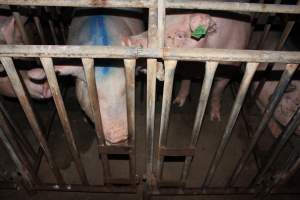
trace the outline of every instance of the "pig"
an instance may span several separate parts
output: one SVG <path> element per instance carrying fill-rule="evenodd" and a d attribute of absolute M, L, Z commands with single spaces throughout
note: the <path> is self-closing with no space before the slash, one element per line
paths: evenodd
<path fill-rule="evenodd" d="M 127 37 L 138 34 L 144 31 L 144 27 L 140 11 L 133 9 L 98 9 L 94 10 L 77 10 L 69 28 L 68 45 L 81 45 L 122 46 L 122 37 Z M 103 131 L 107 145 L 114 144 L 126 143 L 128 138 L 127 121 L 126 97 L 124 65 L 121 60 L 103 60 L 99 61 L 95 60 L 95 75 L 97 91 L 101 115 Z M 80 105 L 83 110 L 93 122 L 94 119 L 88 95 L 87 84 L 83 68 L 82 66 L 70 65 L 55 65 L 55 71 L 60 75 L 70 75 L 76 77 L 76 95 Z M 93 12 L 88 16 L 85 14 L 89 12 Z M 44 79 L 44 74 L 38 77 Z"/>
<path fill-rule="evenodd" d="M 292 116 L 300 106 L 300 82 L 296 75 L 295 75 L 288 87 L 284 93 L 280 102 L 275 110 L 274 114 L 270 121 L 268 125 L 271 133 L 276 139 L 282 133 L 283 127 L 287 125 Z M 276 63 L 273 68 L 261 91 L 258 96 L 255 100 L 256 104 L 262 113 L 263 113 L 271 98 L 275 90 L 279 80 L 279 76 L 276 75 L 281 73 L 286 69 L 286 64 Z M 263 49 L 270 50 L 274 50 L 277 44 L 280 39 L 281 33 L 279 32 L 272 31 L 267 38 L 264 43 Z M 250 49 L 259 41 L 259 37 L 262 33 L 258 32 L 254 32 L 250 45 Z M 293 51 L 298 50 L 291 41 L 287 41 L 285 45 L 283 50 L 288 51 Z M 251 93 L 254 94 L 257 87 L 259 83 L 258 79 L 253 82 L 253 86 L 251 89 Z M 258 68 L 258 73 L 264 71 L 267 65 L 266 63 L 261 63 Z M 294 133 L 300 136 L 300 124 Z"/>
<path fill-rule="evenodd" d="M 50 98 L 52 96 L 49 87 L 47 83 L 39 83 L 32 81 L 35 80 L 40 81 L 35 77 L 39 76 L 40 69 L 32 69 L 28 70 L 19 70 L 19 74 L 20 74 L 23 80 L 25 87 L 29 93 L 33 98 L 42 99 Z M 0 44 L 24 44 L 22 38 L 21 33 L 16 24 L 14 17 L 8 16 L 0 16 Z M 9 80 L 4 71 L 4 67 L 0 63 L 0 94 L 6 96 L 11 97 L 15 97 L 16 95 Z M 27 18 L 25 17 L 20 17 L 24 24 Z"/>
<path fill-rule="evenodd" d="M 169 14 L 166 16 L 165 33 L 165 48 L 210 48 L 233 49 L 246 49 L 250 36 L 251 31 L 250 16 L 244 15 L 225 13 L 227 14 L 217 13 L 194 13 L 182 13 Z M 210 107 L 210 118 L 214 121 L 220 121 L 221 117 L 220 113 L 221 107 L 221 96 L 225 88 L 229 82 L 231 78 L 216 78 L 212 91 Z M 182 107 L 189 93 L 191 81 L 189 80 L 183 80 L 181 83 L 180 89 L 177 96 L 173 102 Z M 123 40 L 124 45 L 131 46 L 147 47 L 147 42 L 146 33 L 126 38 Z M 200 25 L 206 30 L 206 36 L 199 39 L 193 37 L 192 34 Z M 233 62 L 222 62 L 223 65 L 239 67 L 241 63 Z"/>

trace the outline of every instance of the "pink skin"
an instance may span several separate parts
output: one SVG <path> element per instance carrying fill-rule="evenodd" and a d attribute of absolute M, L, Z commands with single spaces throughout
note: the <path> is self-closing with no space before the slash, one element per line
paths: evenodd
<path fill-rule="evenodd" d="M 20 70 L 19 72 L 25 86 L 31 97 L 40 99 L 49 98 L 52 96 L 48 85 L 46 81 L 43 83 L 39 84 L 30 80 L 42 80 L 45 78 L 39 78 L 41 69 L 32 69 L 30 70 Z M 14 18 L 12 17 L 0 16 L 0 43 L 9 44 L 23 44 L 21 34 L 17 26 Z M 12 97 L 16 97 L 16 95 L 9 79 L 7 76 L 0 78 L 0 94 L 5 96 Z M 0 65 L 0 72 L 4 70 L 3 66 Z M 27 18 L 23 17 L 21 19 L 25 22 Z"/>
<path fill-rule="evenodd" d="M 166 15 L 165 46 L 171 48 L 210 48 L 233 49 L 243 49 L 247 46 L 250 35 L 250 29 L 251 31 L 250 23 L 233 19 L 217 17 L 211 16 L 207 14 L 184 14 Z M 216 78 L 212 91 L 212 100 L 210 106 L 211 107 L 210 116 L 211 120 L 220 122 L 221 118 L 220 112 L 221 108 L 221 97 L 224 90 L 229 82 L 230 78 Z M 189 93 L 191 81 L 189 80 L 183 80 L 180 87 L 178 94 L 173 103 L 183 106 Z M 147 34 L 143 33 L 129 38 L 124 38 L 123 41 L 124 45 L 133 46 L 147 47 Z M 191 37 L 192 33 L 200 24 L 207 29 L 207 35 L 199 40 L 197 40 Z M 239 67 L 240 63 L 225 62 L 220 64 L 232 65 Z"/>

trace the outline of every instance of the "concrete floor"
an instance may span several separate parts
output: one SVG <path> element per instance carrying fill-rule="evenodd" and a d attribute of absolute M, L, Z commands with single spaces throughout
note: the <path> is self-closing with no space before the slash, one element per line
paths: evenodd
<path fill-rule="evenodd" d="M 230 113 L 234 98 L 230 88 L 227 88 L 223 97 L 222 118 L 222 122 L 210 122 L 207 111 L 196 151 L 196 155 L 193 161 L 187 184 L 188 187 L 200 187 L 209 166 L 210 161 L 220 141 Z M 74 96 L 73 87 L 69 91 L 65 101 L 70 120 L 81 156 L 90 184 L 98 185 L 103 183 L 101 164 L 97 153 L 95 133 L 92 125 L 86 118 L 82 112 Z M 195 82 L 192 87 L 191 98 L 182 109 L 172 105 L 170 120 L 170 126 L 168 136 L 168 147 L 183 147 L 187 145 L 190 137 L 199 94 L 201 85 L 199 82 Z M 239 117 L 233 132 L 231 140 L 225 152 L 224 157 L 218 169 L 211 185 L 215 187 L 223 187 L 232 173 L 236 164 L 248 145 L 248 135 L 247 130 L 241 116 Z M 80 183 L 74 165 L 69 154 L 62 133 L 62 129 L 58 119 L 55 118 L 50 136 L 49 145 L 55 157 L 55 160 L 62 169 L 63 175 L 67 183 Z M 141 190 L 137 195 L 121 194 L 100 194 L 49 192 L 40 192 L 30 197 L 24 194 L 24 191 L 3 191 L 0 191 L 0 199 L 37 199 L 94 199 L 98 198 L 109 199 L 136 199 L 141 197 Z M 137 88 L 136 123 L 136 130 L 137 149 L 136 153 L 137 161 L 137 173 L 141 178 L 145 171 L 145 136 L 146 110 L 145 101 L 141 102 L 139 99 L 139 88 Z M 178 180 L 183 164 L 181 160 L 172 160 L 169 162 L 165 162 L 163 173 L 163 180 Z M 128 177 L 129 171 L 128 160 L 110 160 L 113 177 L 117 178 Z M 257 171 L 256 162 L 251 158 L 243 174 L 237 184 L 237 186 L 246 186 Z M 45 183 L 53 183 L 54 180 L 44 157 L 38 174 Z M 49 104 L 40 103 L 36 105 L 40 116 L 45 120 L 49 115 Z M 25 122 L 24 117 L 19 107 L 15 103 L 7 102 L 8 108 L 18 110 L 14 116 L 19 122 Z M 156 129 L 156 137 L 159 130 L 161 102 L 161 98 L 159 95 L 156 107 L 157 108 L 155 125 Z M 156 197 L 152 199 L 199 199 L 199 197 Z M 21 128 L 27 135 L 31 134 L 27 123 L 20 123 Z M 207 199 L 225 199 L 221 196 L 209 196 Z M 232 196 L 227 199 L 241 199 L 236 196 Z M 33 138 L 29 137 L 35 147 L 36 145 Z"/>

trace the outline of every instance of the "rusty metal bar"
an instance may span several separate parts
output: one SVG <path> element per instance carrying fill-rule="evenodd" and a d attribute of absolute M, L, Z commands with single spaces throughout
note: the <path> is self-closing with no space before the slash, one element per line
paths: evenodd
<path fill-rule="evenodd" d="M 241 108 L 242 106 L 252 79 L 254 75 L 259 64 L 260 63 L 247 63 L 246 68 L 246 70 L 242 81 L 236 98 L 229 118 L 227 125 L 225 129 L 224 134 L 216 152 L 215 153 L 210 165 L 209 170 L 205 178 L 202 186 L 204 187 L 208 187 L 208 186 L 211 182 L 215 174 L 217 168 L 224 154 L 225 149 L 229 142 L 230 138 L 232 134 L 232 130 L 235 124 Z"/>
<path fill-rule="evenodd" d="M 136 60 L 134 59 L 124 59 L 125 72 L 126 84 L 126 93 L 127 113 L 128 133 L 128 143 L 133 146 L 132 150 L 134 150 L 129 153 L 129 165 L 130 175 L 132 183 L 132 185 L 136 185 L 136 161 L 135 156 L 136 158 L 136 151 L 135 153 L 136 148 L 135 135 L 135 74 Z"/>
<path fill-rule="evenodd" d="M 165 70 L 164 85 L 163 92 L 162 107 L 161 116 L 160 131 L 159 135 L 158 148 L 165 147 L 167 144 L 167 135 L 168 131 L 169 121 L 171 102 L 173 87 L 174 78 L 177 62 L 178 61 L 172 60 L 167 60 L 164 62 Z M 157 178 L 160 179 L 162 175 L 164 155 L 159 151 L 158 154 L 156 173 Z"/>
<path fill-rule="evenodd" d="M 26 0 L 28 1 L 20 0 L 0 0 L 0 4 L 9 5 L 25 5 L 46 6 L 56 6 L 77 7 L 118 7 L 116 8 L 125 7 L 123 8 L 130 7 L 135 7 L 139 8 L 150 7 L 152 4 L 150 0 L 98 0 L 75 0 L 77 1 L 71 0 L 61 0 L 57 1 L 49 0 Z"/>
<path fill-rule="evenodd" d="M 256 176 L 252 182 L 251 185 L 252 186 L 255 184 L 259 184 L 262 180 L 264 176 L 268 171 L 278 156 L 280 152 L 293 134 L 299 125 L 300 123 L 300 106 L 296 112 L 295 112 L 293 116 L 289 122 L 286 127 L 286 129 L 282 134 L 279 140 L 271 154 L 271 155 L 265 165 Z"/>
<path fill-rule="evenodd" d="M 99 102 L 98 99 L 98 94 L 96 84 L 94 66 L 94 60 L 90 58 L 82 58 L 82 63 L 83 63 L 86 80 L 87 82 L 88 94 L 92 110 L 94 122 L 95 124 L 98 141 L 99 151 L 101 147 L 106 147 L 105 137 L 103 132 L 102 125 L 101 115 Z M 108 157 L 107 154 L 102 151 L 100 151 L 102 164 L 103 168 L 103 175 L 105 183 L 107 182 L 107 181 L 111 176 Z"/>
<path fill-rule="evenodd" d="M 27 34 L 25 30 L 24 25 L 21 19 L 20 13 L 18 12 L 13 12 L 13 15 L 16 21 L 16 23 L 21 33 L 22 39 L 24 42 L 24 43 L 28 45 L 29 43 L 30 45 L 30 42 Z"/>
<path fill-rule="evenodd" d="M 148 59 L 147 62 L 147 112 L 146 139 L 146 147 L 147 153 L 146 151 L 147 159 L 147 171 L 149 176 L 151 176 L 153 171 L 154 153 L 154 131 L 155 112 L 156 82 L 157 61 L 156 59 Z"/>
<path fill-rule="evenodd" d="M 41 24 L 39 17 L 35 16 L 34 17 L 34 22 L 36 26 L 39 36 L 41 40 L 41 44 L 43 45 L 47 44 L 46 43 L 44 32 L 42 27 Z"/>
<path fill-rule="evenodd" d="M 228 2 L 224 2 L 202 1 L 197 1 L 189 0 L 185 1 L 175 0 L 167 0 L 166 3 L 166 7 L 168 8 L 185 9 L 191 9 L 212 10 L 233 11 L 257 12 L 264 13 L 279 13 L 296 14 L 300 13 L 300 6 L 292 5 L 282 5 L 270 4 L 250 3 Z"/>
<path fill-rule="evenodd" d="M 298 66 L 297 64 L 288 64 L 273 94 L 274 94 L 265 111 L 262 119 L 255 132 L 251 142 L 247 150 L 244 154 L 240 160 L 238 165 L 233 174 L 229 180 L 228 185 L 231 185 L 235 183 L 250 157 L 251 154 L 257 142 L 264 131 L 276 108 L 281 99 L 281 98 L 291 79 L 296 70 L 297 70 Z"/>
<path fill-rule="evenodd" d="M 85 172 L 84 167 L 80 158 L 80 154 L 78 151 L 74 136 L 69 120 L 64 104 L 61 94 L 57 79 L 56 77 L 52 59 L 50 58 L 40 58 L 42 64 L 48 81 L 53 98 L 57 109 L 58 114 L 67 140 L 68 146 L 74 161 L 77 170 L 82 183 L 86 185 L 89 185 L 88 180 Z"/>
<path fill-rule="evenodd" d="M 272 51 L 250 50 L 219 49 L 199 48 L 193 49 L 177 48 L 179 49 L 159 48 L 158 49 L 152 48 L 137 48 L 119 47 L 97 46 L 79 46 L 67 45 L 69 46 L 61 45 L 0 45 L 0 55 L 7 57 L 40 57 L 75 58 L 87 57 L 92 58 L 111 58 L 134 59 L 138 57 L 141 58 L 162 58 L 166 60 L 204 61 L 216 61 L 221 62 L 225 61 L 240 62 L 260 62 L 293 63 L 300 63 L 300 51 L 293 51 L 289 52 L 285 51 Z"/>
<path fill-rule="evenodd" d="M 44 151 L 47 160 L 50 168 L 52 171 L 55 177 L 58 184 L 64 184 L 64 180 L 62 174 L 60 173 L 59 169 L 53 160 L 53 157 L 49 149 L 46 141 L 43 134 L 40 126 L 38 122 L 28 97 L 24 89 L 24 87 L 19 76 L 18 75 L 14 65 L 13 62 L 12 58 L 8 57 L 0 57 L 1 61 L 12 84 L 14 90 L 18 98 L 28 120 L 33 132 L 38 140 L 41 147 Z"/>
<path fill-rule="evenodd" d="M 194 148 L 196 145 L 199 137 L 202 124 L 209 96 L 211 90 L 214 77 L 214 75 L 218 66 L 218 62 L 206 62 L 205 71 L 205 75 L 202 87 L 196 114 L 192 132 L 192 137 L 190 143 L 190 147 Z M 185 184 L 188 177 L 188 175 L 192 160 L 192 156 L 189 157 L 186 157 L 181 176 L 181 181 L 184 185 Z"/>
<path fill-rule="evenodd" d="M 18 145 L 14 138 L 12 131 L 8 125 L 8 122 L 2 112 L 1 110 L 0 112 L 0 138 L 10 155 L 10 156 L 14 162 L 19 172 L 21 173 L 22 177 L 26 183 L 27 187 L 31 188 L 34 184 L 39 182 L 39 179 L 36 177 L 34 172 L 30 163 L 26 158 L 25 155 Z"/>

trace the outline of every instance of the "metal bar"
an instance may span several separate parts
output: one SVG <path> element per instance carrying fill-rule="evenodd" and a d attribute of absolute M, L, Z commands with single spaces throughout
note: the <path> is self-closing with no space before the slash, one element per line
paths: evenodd
<path fill-rule="evenodd" d="M 15 124 L 5 108 L 4 109 L 4 105 L 0 102 L 0 110 L 1 112 L 2 110 L 3 114 L 8 121 L 10 125 L 16 134 L 15 135 L 15 136 L 22 147 L 27 153 L 28 157 L 29 155 L 31 159 L 33 162 L 37 158 L 37 154 L 34 150 L 32 146 L 24 134 L 19 128 L 16 123 Z"/>
<path fill-rule="evenodd" d="M 172 60 L 166 60 L 164 63 L 165 68 L 164 85 L 163 91 L 162 108 L 161 115 L 160 130 L 159 137 L 158 148 L 165 147 L 167 144 L 167 135 L 168 131 L 169 121 L 171 102 L 173 87 L 174 78 L 177 62 L 178 61 Z M 156 174 L 158 179 L 161 179 L 162 174 L 163 166 L 164 155 L 159 151 L 158 153 L 159 158 L 157 159 L 157 163 Z"/>
<path fill-rule="evenodd" d="M 82 58 L 82 62 L 84 67 L 85 75 L 87 83 L 88 93 L 89 98 L 92 110 L 94 122 L 95 124 L 98 141 L 99 151 L 101 147 L 106 147 L 105 138 L 102 127 L 102 123 L 101 116 L 100 107 L 98 99 L 98 94 L 96 84 L 94 66 L 94 60 L 90 58 Z M 106 153 L 100 151 L 102 164 L 103 168 L 103 172 L 104 182 L 106 183 L 107 181 L 111 176 L 108 157 Z"/>
<path fill-rule="evenodd" d="M 159 151 L 160 153 L 160 155 L 167 156 L 193 156 L 195 152 L 195 148 L 190 148 L 192 147 L 186 148 L 172 148 L 160 147 Z"/>
<path fill-rule="evenodd" d="M 43 45 L 47 44 L 46 43 L 44 32 L 42 27 L 41 24 L 39 17 L 35 16 L 34 17 L 34 22 L 36 26 L 39 36 L 41 40 L 41 44 Z"/>
<path fill-rule="evenodd" d="M 43 134 L 40 126 L 38 122 L 28 97 L 24 89 L 24 87 L 19 76 L 18 75 L 14 65 L 13 62 L 12 58 L 6 57 L 0 57 L 1 61 L 12 84 L 14 90 L 18 98 L 28 120 L 33 132 L 38 140 L 39 144 L 43 150 L 44 152 L 50 168 L 52 171 L 55 177 L 58 184 L 64 184 L 64 180 L 63 177 L 60 172 L 59 169 L 53 160 L 53 157 L 49 149 L 46 141 Z"/>
<path fill-rule="evenodd" d="M 20 13 L 18 12 L 13 12 L 13 15 L 16 21 L 16 23 L 21 33 L 22 39 L 25 45 L 26 43 L 27 45 L 30 44 L 28 36 L 25 30 L 24 25 L 21 19 Z"/>
<path fill-rule="evenodd" d="M 225 129 L 224 134 L 216 152 L 215 153 L 210 165 L 209 170 L 207 174 L 203 183 L 203 187 L 207 187 L 211 182 L 213 178 L 217 168 L 223 156 L 225 149 L 229 142 L 231 137 L 233 128 L 235 124 L 241 108 L 242 106 L 252 79 L 254 75 L 259 64 L 260 63 L 247 63 L 245 73 L 241 84 L 236 98 L 229 118 L 227 125 Z"/>
<path fill-rule="evenodd" d="M 71 0 L 61 0 L 57 1 L 49 0 L 30 0 L 26 1 L 22 0 L 0 0 L 0 4 L 9 5 L 25 5 L 46 6 L 56 6 L 77 7 L 118 7 L 118 8 L 122 7 L 126 8 L 127 7 L 138 7 L 136 8 L 150 7 L 152 4 L 150 0 L 126 0 L 128 1 L 122 0 L 75 0 L 77 1 Z"/>
<path fill-rule="evenodd" d="M 241 11 L 250 12 L 271 13 L 279 13 L 296 14 L 300 13 L 300 6 L 292 5 L 282 5 L 270 4 L 250 3 L 228 2 L 223 2 L 201 1 L 197 1 L 189 0 L 185 1 L 173 0 L 167 0 L 166 3 L 166 8 L 189 9 L 214 10 L 231 11 Z"/>
<path fill-rule="evenodd" d="M 86 185 L 89 185 L 87 177 L 85 172 L 84 167 L 80 158 L 80 154 L 78 151 L 71 126 L 69 120 L 64 104 L 61 94 L 57 79 L 56 77 L 52 59 L 50 58 L 40 58 L 42 64 L 45 71 L 45 72 L 48 82 L 57 110 L 67 141 L 69 150 L 70 150 L 72 156 L 77 170 L 82 183 Z"/>
<path fill-rule="evenodd" d="M 120 185 L 116 186 L 102 186 L 98 185 L 88 186 L 84 186 L 75 184 L 56 186 L 58 185 L 48 184 L 42 184 L 44 185 L 39 185 L 35 186 L 34 190 L 41 191 L 59 191 L 74 192 L 78 192 L 101 193 L 136 193 L 136 188 L 134 188 L 131 186 L 124 186 Z"/>
<path fill-rule="evenodd" d="M 134 59 L 124 59 L 125 72 L 126 84 L 126 93 L 127 113 L 128 133 L 128 143 L 133 146 L 133 150 L 129 155 L 129 168 L 132 185 L 136 185 L 136 158 L 135 160 L 136 154 L 135 150 L 136 145 L 135 140 L 135 74 L 136 60 Z"/>
<path fill-rule="evenodd" d="M 26 158 L 22 151 L 15 140 L 12 132 L 8 125 L 6 124 L 7 122 L 2 112 L 2 111 L 0 111 L 0 138 L 10 155 L 10 156 L 14 162 L 18 170 L 21 174 L 28 187 L 32 187 L 35 183 L 39 182 L 38 178 L 35 175 L 33 171 L 32 167 L 30 163 Z"/>
<path fill-rule="evenodd" d="M 256 12 L 270 13 L 268 12 L 277 13 L 283 13 L 296 14 L 300 13 L 300 6 L 288 5 L 261 4 L 257 3 L 250 3 L 228 2 L 221 2 L 199 1 L 195 1 L 191 0 L 182 2 L 177 0 L 166 0 L 166 8 L 194 9 L 209 10 L 237 11 Z M 47 6 L 57 6 L 80 7 L 135 7 L 139 8 L 150 7 L 154 6 L 151 0 L 129 0 L 125 1 L 121 0 L 97 0 L 99 1 L 91 0 L 78 0 L 75 2 L 72 0 L 62 0 L 58 1 L 46 0 L 32 0 L 28 1 L 18 0 L 1 0 L 0 4 L 11 5 L 24 5 Z"/>
<path fill-rule="evenodd" d="M 131 145 L 125 146 L 119 146 L 121 145 L 116 146 L 112 145 L 113 146 L 99 146 L 99 151 L 105 154 L 129 154 L 134 148 L 135 147 Z"/>
<path fill-rule="evenodd" d="M 214 75 L 218 66 L 218 62 L 206 62 L 205 71 L 205 75 L 202 87 L 196 114 L 192 132 L 192 137 L 190 143 L 190 147 L 194 148 L 196 145 L 199 137 L 202 124 L 209 96 L 211 90 L 214 77 Z M 191 165 L 192 160 L 192 156 L 188 157 L 186 157 L 181 176 L 181 181 L 184 185 L 186 182 L 188 177 L 188 173 Z"/>
<path fill-rule="evenodd" d="M 235 183 L 243 169 L 250 157 L 251 153 L 256 145 L 257 142 L 265 129 L 275 110 L 277 106 L 280 101 L 282 96 L 290 81 L 290 80 L 295 72 L 297 70 L 298 66 L 297 64 L 288 64 L 273 94 L 274 94 L 265 111 L 262 119 L 255 132 L 251 142 L 247 150 L 244 154 L 240 160 L 238 165 L 233 174 L 229 180 L 228 185 L 231 185 Z"/>
<path fill-rule="evenodd" d="M 218 49 L 203 48 L 189 49 L 180 48 L 176 49 L 162 48 L 154 49 L 156 48 L 137 48 L 119 47 L 97 46 L 77 46 L 67 45 L 69 46 L 61 45 L 0 45 L 0 56 L 11 57 L 40 57 L 75 58 L 87 57 L 92 58 L 120 58 L 124 59 L 147 58 L 162 58 L 166 60 L 175 60 L 198 61 L 215 61 L 249 62 L 260 62 L 293 63 L 300 63 L 300 51 L 294 51 L 290 52 L 284 51 L 273 51 L 251 50 Z"/>
<path fill-rule="evenodd" d="M 54 25 L 52 20 L 48 20 L 48 22 L 50 29 L 51 34 L 54 44 L 57 45 L 59 44 L 58 41 L 55 30 Z"/>
<path fill-rule="evenodd" d="M 286 127 L 286 129 L 282 134 L 279 141 L 274 148 L 274 149 L 271 154 L 271 155 L 265 165 L 260 171 L 254 179 L 251 184 L 252 187 L 255 184 L 259 184 L 262 180 L 264 176 L 274 162 L 278 156 L 280 152 L 286 144 L 290 138 L 292 136 L 299 125 L 300 121 L 300 106 L 289 122 Z"/>
<path fill-rule="evenodd" d="M 156 83 L 157 63 L 157 59 L 147 59 L 147 86 L 146 115 L 146 171 L 146 177 L 147 181 L 146 186 L 152 188 L 153 185 L 155 185 L 153 177 L 154 153 L 154 144 L 155 124 L 155 111 L 156 89 Z M 148 48 L 155 48 L 159 47 L 158 39 L 158 7 L 149 8 L 148 18 Z M 157 0 L 152 0 L 151 2 L 157 6 Z"/>
<path fill-rule="evenodd" d="M 147 114 L 146 119 L 147 117 L 146 134 L 146 147 L 147 153 L 146 151 L 147 159 L 147 170 L 149 177 L 152 176 L 153 172 L 154 154 L 154 133 L 155 109 L 156 89 L 156 78 L 157 64 L 157 60 L 155 59 L 148 59 L 147 62 Z"/>

